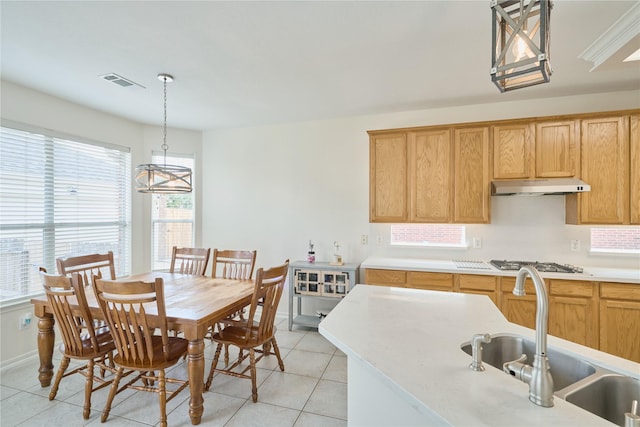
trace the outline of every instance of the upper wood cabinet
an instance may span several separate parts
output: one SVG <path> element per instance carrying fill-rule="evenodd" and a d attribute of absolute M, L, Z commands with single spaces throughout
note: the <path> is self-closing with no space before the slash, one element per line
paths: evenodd
<path fill-rule="evenodd" d="M 640 115 L 632 115 L 630 118 L 630 224 L 640 224 Z"/>
<path fill-rule="evenodd" d="M 629 116 L 613 116 L 604 118 L 582 119 L 581 124 L 581 136 L 580 140 L 581 160 L 581 178 L 591 186 L 591 191 L 578 194 L 568 195 L 566 204 L 567 212 L 566 218 L 568 223 L 585 224 L 629 224 L 629 205 L 630 201 L 629 184 Z"/>
<path fill-rule="evenodd" d="M 538 122 L 535 126 L 535 178 L 570 177 L 577 176 L 579 163 L 579 152 L 577 139 L 579 134 L 579 121 L 575 120 L 567 120 L 563 121 Z"/>
<path fill-rule="evenodd" d="M 407 158 L 407 137 L 405 132 L 376 135 L 371 135 L 370 143 L 370 222 L 406 222 L 408 215 L 407 209 L 408 201 Z"/>
<path fill-rule="evenodd" d="M 485 223 L 489 221 L 489 164 L 488 127 L 454 129 L 447 127 L 435 127 L 395 133 L 387 132 L 370 132 L 370 222 L 473 223 Z"/>
<path fill-rule="evenodd" d="M 453 205 L 454 211 L 453 222 L 460 223 L 488 223 L 490 219 L 490 174 L 489 151 L 489 127 L 475 127 L 473 128 L 459 128 L 454 130 L 454 198 Z"/>
<path fill-rule="evenodd" d="M 578 121 L 573 120 L 509 123 L 492 126 L 493 179 L 523 179 L 569 177 L 576 176 L 578 163 L 577 145 Z"/>
<path fill-rule="evenodd" d="M 446 223 L 450 221 L 452 209 L 452 156 L 451 131 L 448 128 L 408 133 L 409 161 L 409 183 L 410 195 L 409 218 L 410 222 L 433 222 Z"/>
<path fill-rule="evenodd" d="M 493 158 L 493 179 L 523 179 L 532 178 L 534 161 L 532 159 L 532 128 L 533 126 L 527 123 L 522 123 L 518 124 L 506 124 L 493 126 L 492 148 Z"/>

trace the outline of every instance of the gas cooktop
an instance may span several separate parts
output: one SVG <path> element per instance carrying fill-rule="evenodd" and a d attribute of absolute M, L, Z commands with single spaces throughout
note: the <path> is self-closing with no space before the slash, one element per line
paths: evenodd
<path fill-rule="evenodd" d="M 527 265 L 533 267 L 540 272 L 574 273 L 582 273 L 582 268 L 576 267 L 569 265 L 562 265 L 550 262 L 526 261 L 491 260 L 490 263 L 495 267 L 501 270 L 509 271 L 510 270 L 516 271 Z"/>

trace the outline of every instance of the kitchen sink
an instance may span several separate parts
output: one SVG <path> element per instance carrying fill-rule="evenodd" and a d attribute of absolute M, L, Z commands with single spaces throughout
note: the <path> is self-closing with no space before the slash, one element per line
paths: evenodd
<path fill-rule="evenodd" d="M 526 363 L 530 364 L 533 362 L 535 351 L 535 341 L 520 336 L 508 335 L 497 335 L 492 337 L 491 342 L 482 344 L 482 362 L 502 370 L 503 364 L 517 359 L 524 353 L 527 357 Z M 584 361 L 553 349 L 549 348 L 547 354 L 554 385 L 554 392 L 563 389 L 595 373 L 596 371 L 595 367 Z M 472 356 L 472 350 L 471 343 L 466 343 L 461 346 L 463 351 Z"/>
<path fill-rule="evenodd" d="M 637 400 L 640 404 L 640 380 L 634 378 L 613 374 L 607 374 L 599 377 L 593 381 L 572 391 L 567 392 L 564 398 L 567 401 L 607 420 L 620 426 L 624 426 L 625 420 L 624 414 L 631 411 L 632 400 Z"/>

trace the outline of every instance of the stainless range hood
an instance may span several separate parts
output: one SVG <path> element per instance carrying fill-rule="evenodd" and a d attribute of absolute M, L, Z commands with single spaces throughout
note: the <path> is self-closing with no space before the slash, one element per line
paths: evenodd
<path fill-rule="evenodd" d="M 520 180 L 492 181 L 492 195 L 498 196 L 507 195 L 562 195 L 590 191 L 590 185 L 576 178 L 551 178 L 549 179 Z"/>

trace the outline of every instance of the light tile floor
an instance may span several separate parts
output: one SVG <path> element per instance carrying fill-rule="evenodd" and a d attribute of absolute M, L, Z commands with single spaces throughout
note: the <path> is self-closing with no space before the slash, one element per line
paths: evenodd
<path fill-rule="evenodd" d="M 257 375 L 258 387 L 258 403 L 251 401 L 251 382 L 217 373 L 210 391 L 204 393 L 204 411 L 201 426 L 275 426 L 280 427 L 347 426 L 347 358 L 314 329 L 298 328 L 288 332 L 286 319 L 278 322 L 277 340 L 285 366 L 285 372 L 279 370 L 275 356 L 266 357 L 258 363 Z M 49 387 L 42 389 L 37 378 L 38 360 L 33 360 L 18 367 L 3 370 L 0 374 L 0 426 L 99 426 L 101 414 L 109 388 L 95 392 L 92 396 L 92 409 L 90 418 L 85 421 L 81 415 L 84 398 L 83 385 L 84 376 L 74 375 L 63 379 L 55 400 L 48 401 Z M 116 396 L 109 418 L 103 426 L 153 426 L 159 424 L 159 410 L 157 394 L 128 390 Z M 188 388 L 167 404 L 168 426 L 192 426 L 188 415 L 189 395 Z M 207 376 L 216 347 L 207 341 L 205 353 Z M 186 378 L 186 362 L 181 362 L 168 375 Z M 54 356 L 56 367 L 61 357 L 56 349 Z"/>

